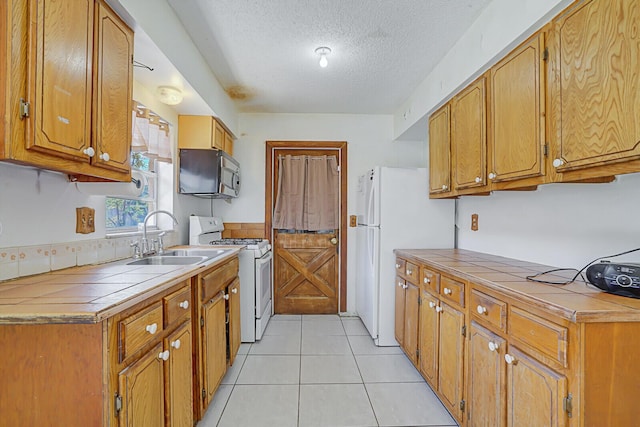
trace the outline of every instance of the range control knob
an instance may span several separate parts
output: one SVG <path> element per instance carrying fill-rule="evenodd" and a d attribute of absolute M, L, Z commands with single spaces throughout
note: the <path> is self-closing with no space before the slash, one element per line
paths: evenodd
<path fill-rule="evenodd" d="M 616 279 L 617 284 L 623 287 L 627 287 L 631 286 L 633 282 L 631 278 L 629 276 L 625 275 L 618 275 Z"/>

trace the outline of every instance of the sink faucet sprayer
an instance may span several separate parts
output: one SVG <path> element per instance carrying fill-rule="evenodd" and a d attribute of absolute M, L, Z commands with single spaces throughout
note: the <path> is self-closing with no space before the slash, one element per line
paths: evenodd
<path fill-rule="evenodd" d="M 142 245 L 141 251 L 143 256 L 149 254 L 149 247 L 147 237 L 147 222 L 150 217 L 157 214 L 162 213 L 169 215 L 173 219 L 175 224 L 177 225 L 178 221 L 173 214 L 168 211 L 164 210 L 154 210 L 156 211 L 149 212 L 146 216 L 143 223 L 143 228 Z M 163 252 L 162 236 L 164 232 L 161 232 L 159 236 L 158 248 L 158 252 L 161 253 Z"/>

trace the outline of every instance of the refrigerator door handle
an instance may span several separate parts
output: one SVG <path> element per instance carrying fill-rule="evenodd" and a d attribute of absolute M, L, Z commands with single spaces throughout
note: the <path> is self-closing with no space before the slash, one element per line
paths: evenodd
<path fill-rule="evenodd" d="M 367 224 L 371 225 L 375 225 L 375 214 L 374 210 L 375 202 L 375 194 L 373 182 L 369 180 L 367 200 L 368 198 L 368 204 L 366 208 L 367 210 L 366 212 Z"/>

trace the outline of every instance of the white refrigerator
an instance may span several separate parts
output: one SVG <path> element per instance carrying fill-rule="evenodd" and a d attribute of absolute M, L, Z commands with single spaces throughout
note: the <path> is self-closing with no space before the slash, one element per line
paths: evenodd
<path fill-rule="evenodd" d="M 427 170 L 423 168 L 395 168 L 378 166 L 358 178 L 356 249 L 357 266 L 356 279 L 356 310 L 377 346 L 394 346 L 398 344 L 394 337 L 395 305 L 395 260 L 394 249 L 425 249 L 454 248 L 454 200 L 429 200 Z"/>

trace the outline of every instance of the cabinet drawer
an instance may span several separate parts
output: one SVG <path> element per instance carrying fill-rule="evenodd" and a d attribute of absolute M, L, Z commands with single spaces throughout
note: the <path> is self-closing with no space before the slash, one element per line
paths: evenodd
<path fill-rule="evenodd" d="M 465 305 L 465 283 L 458 281 L 446 276 L 441 276 L 440 281 L 440 294 L 444 299 L 454 303 L 462 307 L 466 306 Z"/>
<path fill-rule="evenodd" d="M 472 313 L 480 320 L 496 327 L 501 331 L 506 332 L 507 303 L 476 290 L 472 288 L 470 298 L 470 308 Z"/>
<path fill-rule="evenodd" d="M 163 298 L 164 313 L 165 327 L 175 322 L 184 320 L 188 317 L 191 311 L 192 304 L 191 295 L 191 290 L 189 286 L 183 288 Z"/>
<path fill-rule="evenodd" d="M 123 360 L 154 340 L 155 337 L 160 335 L 163 329 L 163 312 L 161 302 L 158 302 L 126 318 L 119 322 L 120 344 L 120 350 L 121 360 Z"/>
<path fill-rule="evenodd" d="M 567 328 L 553 323 L 527 312 L 519 308 L 511 306 L 509 316 L 509 333 L 512 339 L 529 347 L 531 353 L 544 361 L 547 359 L 558 362 L 562 367 L 567 367 L 567 355 L 568 333 Z"/>
<path fill-rule="evenodd" d="M 406 260 L 400 258 L 396 258 L 395 269 L 396 267 L 396 274 L 403 277 L 405 276 L 406 262 Z"/>
<path fill-rule="evenodd" d="M 421 281 L 420 281 L 422 288 L 426 290 L 430 290 L 435 293 L 439 292 L 440 281 L 440 277 L 439 273 L 437 273 L 426 268 L 422 267 L 421 270 Z"/>
<path fill-rule="evenodd" d="M 206 273 L 201 277 L 202 295 L 203 302 L 210 300 L 212 298 L 235 278 L 238 274 L 238 264 L 239 266 L 238 258 L 233 258 L 210 272 Z"/>
<path fill-rule="evenodd" d="M 405 265 L 405 269 L 404 274 L 405 278 L 412 283 L 417 285 L 417 284 L 421 283 L 419 282 L 420 270 L 418 266 L 412 263 L 407 261 Z"/>

